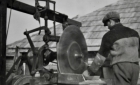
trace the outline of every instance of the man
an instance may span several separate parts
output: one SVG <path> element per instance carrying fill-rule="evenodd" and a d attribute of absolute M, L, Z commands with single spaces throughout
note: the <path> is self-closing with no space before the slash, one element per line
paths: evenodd
<path fill-rule="evenodd" d="M 100 67 L 104 64 L 105 59 L 109 57 L 111 58 L 111 62 L 110 64 L 112 68 L 113 72 L 112 85 L 137 85 L 138 78 L 139 74 L 139 67 L 138 63 L 139 57 L 139 37 L 138 33 L 134 30 L 124 26 L 120 23 L 120 17 L 118 13 L 116 12 L 108 12 L 103 19 L 104 26 L 108 26 L 109 31 L 104 35 L 102 41 L 101 46 L 90 67 L 86 68 L 88 69 L 82 73 L 86 76 L 90 76 L 91 73 L 93 73 L 97 72 Z"/>

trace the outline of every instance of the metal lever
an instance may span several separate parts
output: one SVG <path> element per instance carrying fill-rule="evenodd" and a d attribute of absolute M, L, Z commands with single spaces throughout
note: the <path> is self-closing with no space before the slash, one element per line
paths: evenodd
<path fill-rule="evenodd" d="M 35 51 L 35 47 L 29 35 L 28 31 L 24 32 L 24 33 L 26 36 L 30 45 L 33 52 L 34 58 L 33 56 L 33 61 L 36 63 L 34 64 L 33 65 L 31 74 L 33 77 L 36 72 L 36 64 L 37 56 L 37 52 Z"/>
<path fill-rule="evenodd" d="M 24 36 L 25 35 L 38 31 L 39 31 L 43 29 L 46 29 L 44 28 L 46 27 L 42 26 L 37 28 L 24 32 Z"/>

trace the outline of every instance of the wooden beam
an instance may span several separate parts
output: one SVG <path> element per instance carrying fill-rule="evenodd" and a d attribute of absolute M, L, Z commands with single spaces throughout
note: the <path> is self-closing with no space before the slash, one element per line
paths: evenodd
<path fill-rule="evenodd" d="M 7 0 L 1 0 L 0 7 L 0 85 L 6 85 L 6 77 L 5 79 L 6 71 L 6 23 L 7 9 Z"/>
<path fill-rule="evenodd" d="M 64 21 L 68 21 L 69 24 L 78 25 L 76 26 L 81 26 L 81 23 L 77 21 L 70 19 L 69 19 L 67 15 L 57 12 L 52 11 L 54 10 L 48 9 L 50 10 L 46 10 L 42 12 L 41 11 L 41 16 L 39 17 L 44 18 L 44 14 L 47 13 L 48 17 L 49 20 L 53 20 L 53 15 L 55 15 L 55 18 L 56 22 L 63 23 Z M 13 0 L 9 0 L 8 2 L 8 6 L 7 4 L 8 8 L 11 8 L 18 11 L 32 15 L 34 15 L 36 11 L 36 8 L 35 7 L 24 3 L 19 1 Z"/>

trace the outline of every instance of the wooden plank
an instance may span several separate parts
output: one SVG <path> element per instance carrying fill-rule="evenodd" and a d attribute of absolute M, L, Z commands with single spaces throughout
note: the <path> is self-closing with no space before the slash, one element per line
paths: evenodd
<path fill-rule="evenodd" d="M 80 82 L 79 85 L 106 85 L 106 82 L 102 80 L 98 79 L 99 80 L 87 80 L 83 82 Z"/>
<path fill-rule="evenodd" d="M 11 59 L 7 59 L 6 62 L 6 71 L 9 71 L 12 66 L 14 62 L 13 59 L 9 60 Z"/>

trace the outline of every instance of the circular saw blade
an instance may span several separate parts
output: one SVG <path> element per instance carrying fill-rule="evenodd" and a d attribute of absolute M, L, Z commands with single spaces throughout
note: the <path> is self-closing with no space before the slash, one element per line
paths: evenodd
<path fill-rule="evenodd" d="M 79 74 L 83 73 L 84 69 L 85 70 L 88 57 L 87 54 L 88 54 L 87 49 L 87 47 L 85 39 L 79 27 L 73 25 L 69 25 L 71 26 L 66 27 L 61 37 L 60 38 L 57 48 L 57 57 L 58 65 L 58 69 L 60 73 L 75 73 Z"/>

